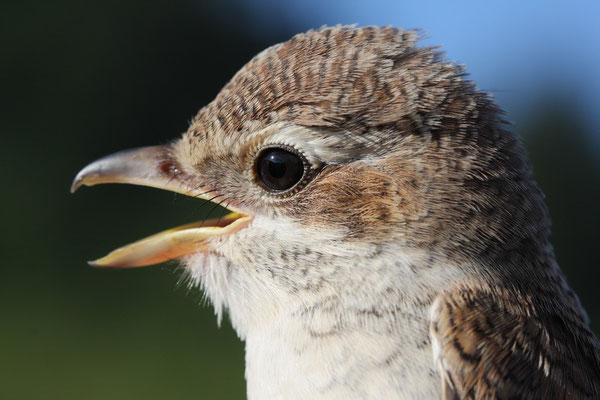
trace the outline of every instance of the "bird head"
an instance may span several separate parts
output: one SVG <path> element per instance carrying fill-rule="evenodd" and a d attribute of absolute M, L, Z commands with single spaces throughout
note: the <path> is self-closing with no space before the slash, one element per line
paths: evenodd
<path fill-rule="evenodd" d="M 120 152 L 92 163 L 78 174 L 72 187 L 114 182 L 151 186 L 209 200 L 232 211 L 224 218 L 173 228 L 117 250 L 92 263 L 104 267 L 137 267 L 180 258 L 193 281 L 202 285 L 218 310 L 229 307 L 234 324 L 242 336 L 256 314 L 280 313 L 286 303 L 311 307 L 318 299 L 382 290 L 381 281 L 403 269 L 405 284 L 420 275 L 423 270 L 434 268 L 426 283 L 443 282 L 444 266 L 477 259 L 494 260 L 529 248 L 542 249 L 545 239 L 534 241 L 530 238 L 546 229 L 544 210 L 515 136 L 503 130 L 499 111 L 491 99 L 465 80 L 462 68 L 446 61 L 436 49 L 416 47 L 417 33 L 391 28 L 361 28 L 337 26 L 297 35 L 260 53 L 239 71 L 211 103 L 200 111 L 182 137 L 169 144 Z"/>

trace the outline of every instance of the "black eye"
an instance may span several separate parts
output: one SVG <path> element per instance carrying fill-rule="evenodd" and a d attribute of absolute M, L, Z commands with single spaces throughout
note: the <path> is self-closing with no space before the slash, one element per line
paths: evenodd
<path fill-rule="evenodd" d="M 260 153 L 256 162 L 256 171 L 259 182 L 265 189 L 274 192 L 283 192 L 289 190 L 302 180 L 306 169 L 306 164 L 303 158 L 297 153 L 281 148 L 267 148 Z"/>

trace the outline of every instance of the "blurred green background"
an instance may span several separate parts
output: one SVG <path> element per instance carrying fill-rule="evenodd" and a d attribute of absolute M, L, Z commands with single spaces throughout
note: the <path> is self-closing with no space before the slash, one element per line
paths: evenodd
<path fill-rule="evenodd" d="M 245 394 L 243 346 L 226 320 L 219 329 L 212 310 L 199 291 L 185 287 L 174 265 L 134 270 L 106 271 L 89 268 L 84 260 L 95 258 L 116 247 L 168 227 L 200 219 L 209 211 L 197 201 L 150 189 L 116 185 L 83 189 L 75 195 L 68 194 L 71 180 L 80 168 L 98 157 L 124 148 L 163 143 L 178 136 L 198 109 L 210 101 L 233 74 L 257 52 L 298 32 L 325 23 L 392 24 L 433 30 L 431 43 L 444 43 L 445 38 L 434 35 L 446 22 L 431 7 L 432 19 L 420 18 L 407 22 L 416 3 L 400 19 L 389 19 L 388 2 L 360 4 L 352 15 L 352 6 L 337 2 L 321 7 L 312 0 L 299 13 L 299 1 L 290 2 L 289 10 L 273 1 L 120 1 L 86 2 L 67 0 L 51 1 L 3 1 L 0 12 L 0 134 L 0 175 L 3 191 L 0 208 L 3 225 L 1 240 L 2 269 L 0 281 L 0 399 L 140 399 L 243 398 Z M 504 92 L 505 80 L 494 86 L 493 60 L 473 58 L 474 65 L 489 65 L 490 73 L 475 70 L 509 110 L 517 132 L 523 136 L 538 181 L 545 192 L 553 220 L 553 238 L 559 262 L 592 318 L 594 330 L 600 333 L 600 297 L 596 295 L 599 275 L 595 253 L 600 237 L 600 168 L 598 124 L 579 105 L 600 109 L 598 97 L 577 98 L 578 91 L 565 90 L 549 77 L 546 83 L 523 93 L 511 86 Z M 486 44 L 475 40 L 469 53 L 448 43 L 449 58 L 460 58 L 469 65 L 469 55 Z M 380 17 L 360 18 L 365 4 L 378 8 Z M 597 47 L 582 50 L 583 63 L 592 51 L 597 61 Z M 510 48 L 514 36 L 497 42 Z M 587 27 L 575 18 L 573 27 Z"/>

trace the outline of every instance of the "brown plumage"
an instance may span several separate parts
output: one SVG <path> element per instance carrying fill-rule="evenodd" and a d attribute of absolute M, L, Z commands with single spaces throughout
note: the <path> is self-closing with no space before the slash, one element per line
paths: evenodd
<path fill-rule="evenodd" d="M 506 129 L 499 110 L 489 96 L 477 90 L 460 67 L 446 61 L 437 49 L 416 47 L 417 34 L 393 28 L 337 27 L 306 32 L 260 53 L 235 75 L 214 100 L 200 111 L 183 138 L 159 150 L 146 150 L 143 166 L 128 164 L 128 155 L 114 156 L 81 172 L 75 185 L 125 181 L 162 187 L 211 199 L 253 218 L 224 235 L 202 233 L 200 250 L 178 249 L 193 279 L 204 287 L 219 313 L 226 307 L 239 334 L 246 341 L 248 397 L 321 398 L 519 398 L 600 398 L 600 362 L 598 341 L 589 329 L 587 317 L 555 262 L 549 239 L 549 221 L 542 194 L 534 182 L 518 139 Z M 256 168 L 265 148 L 289 150 L 305 161 L 302 179 L 288 191 L 267 191 Z M 165 258 L 142 258 L 136 247 L 98 261 L 100 265 L 121 266 L 143 265 Z M 157 162 L 160 172 L 138 172 Z"/>
<path fill-rule="evenodd" d="M 436 302 L 433 312 L 430 331 L 433 338 L 439 342 L 441 350 L 438 359 L 446 398 L 490 399 L 501 398 L 548 399 L 584 399 L 598 398 L 600 391 L 598 376 L 599 362 L 596 338 L 589 330 L 586 322 L 576 309 L 552 298 L 558 294 L 569 295 L 567 291 L 557 291 L 548 296 L 548 292 L 519 297 L 520 293 L 497 287 L 474 289 L 463 288 L 442 294 Z"/>

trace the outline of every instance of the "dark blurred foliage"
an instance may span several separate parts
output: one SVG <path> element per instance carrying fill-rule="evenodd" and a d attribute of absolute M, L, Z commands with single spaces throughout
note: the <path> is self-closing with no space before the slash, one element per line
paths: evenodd
<path fill-rule="evenodd" d="M 68 192 L 71 179 L 81 167 L 100 156 L 124 148 L 163 143 L 178 136 L 199 108 L 211 100 L 225 83 L 251 56 L 268 45 L 288 38 L 293 32 L 274 31 L 263 43 L 250 34 L 253 28 L 233 3 L 178 1 L 126 2 L 119 1 L 85 2 L 63 0 L 56 2 L 28 1 L 2 3 L 0 14 L 0 109 L 2 202 L 0 207 L 3 225 L 0 247 L 3 261 L 0 282 L 0 398 L 89 399 L 244 398 L 243 345 L 226 321 L 219 330 L 211 307 L 205 304 L 201 293 L 180 282 L 180 273 L 172 266 L 122 271 L 106 271 L 89 268 L 84 262 L 125 243 L 175 225 L 203 218 L 210 210 L 197 201 L 146 188 L 114 186 L 86 188 L 72 196 Z M 594 253 L 599 239 L 599 172 L 597 155 L 590 151 L 575 111 L 556 103 L 531 115 L 529 123 L 521 127 L 538 180 L 546 194 L 554 222 L 554 241 L 559 261 L 596 324 L 600 325 L 600 300 L 595 296 L 598 274 Z"/>
<path fill-rule="evenodd" d="M 544 192 L 552 221 L 552 233 L 551 238 L 559 264 L 565 273 L 570 284 L 578 294 L 592 321 L 592 327 L 596 333 L 600 333 L 600 298 L 597 293 L 600 278 L 599 257 L 595 252 L 599 250 L 600 232 L 600 167 L 599 158 L 600 150 L 589 134 L 585 132 L 577 112 L 569 102 L 562 101 L 558 95 L 553 95 L 541 104 L 537 110 L 533 110 L 529 121 L 517 131 L 521 131 L 537 181 Z"/>

